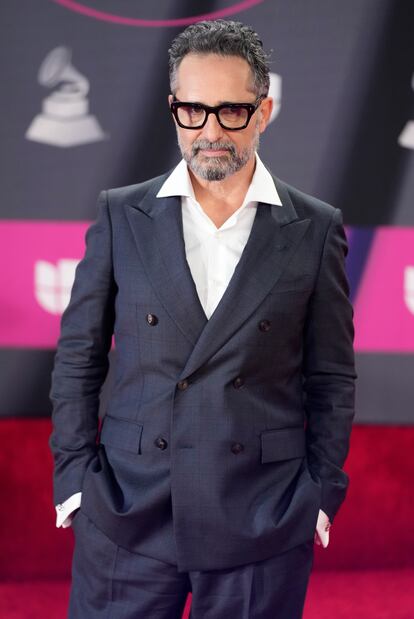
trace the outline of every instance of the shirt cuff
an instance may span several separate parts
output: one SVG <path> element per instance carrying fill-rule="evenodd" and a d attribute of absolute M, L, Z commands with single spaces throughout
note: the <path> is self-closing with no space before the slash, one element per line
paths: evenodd
<path fill-rule="evenodd" d="M 318 518 L 316 527 L 316 531 L 319 537 L 322 546 L 325 548 L 329 545 L 329 527 L 327 531 L 327 524 L 330 524 L 329 518 L 323 510 L 319 510 Z"/>
<path fill-rule="evenodd" d="M 72 517 L 71 515 L 74 511 L 80 507 L 81 503 L 81 492 L 79 492 L 74 494 L 65 501 L 55 507 L 57 516 L 56 523 L 56 527 L 59 528 L 59 527 L 66 528 L 70 526 L 72 521 Z"/>

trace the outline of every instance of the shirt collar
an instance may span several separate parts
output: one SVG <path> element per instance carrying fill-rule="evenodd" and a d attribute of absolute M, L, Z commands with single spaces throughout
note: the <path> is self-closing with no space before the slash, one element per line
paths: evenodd
<path fill-rule="evenodd" d="M 190 177 L 188 172 L 187 165 L 184 159 L 182 159 L 165 181 L 156 195 L 157 198 L 174 196 L 189 197 L 193 198 L 195 201 L 195 197 Z"/>
<path fill-rule="evenodd" d="M 266 168 L 256 152 L 256 165 L 252 180 L 243 202 L 243 206 L 250 202 L 262 202 L 273 205 L 282 206 L 282 204 L 273 179 L 270 173 Z M 182 159 L 165 181 L 156 195 L 157 198 L 174 196 L 189 197 L 196 201 L 191 181 L 186 162 Z"/>

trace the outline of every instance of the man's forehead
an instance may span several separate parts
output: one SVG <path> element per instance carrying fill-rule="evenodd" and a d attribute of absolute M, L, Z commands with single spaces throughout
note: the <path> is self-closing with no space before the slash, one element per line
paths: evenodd
<path fill-rule="evenodd" d="M 224 73 L 235 71 L 240 74 L 243 74 L 247 76 L 251 74 L 251 70 L 247 61 L 242 57 L 235 55 L 228 55 L 208 53 L 203 54 L 191 52 L 185 55 L 181 61 L 178 68 L 178 73 L 184 75 L 200 69 L 206 70 L 217 71 Z"/>
<path fill-rule="evenodd" d="M 213 54 L 191 54 L 185 56 L 179 66 L 177 73 L 177 92 L 182 91 L 191 94 L 191 100 L 205 102 L 205 97 L 214 97 L 216 105 L 226 102 L 237 101 L 242 97 L 251 99 L 251 93 L 254 93 L 252 72 L 246 60 L 237 56 L 224 56 Z"/>

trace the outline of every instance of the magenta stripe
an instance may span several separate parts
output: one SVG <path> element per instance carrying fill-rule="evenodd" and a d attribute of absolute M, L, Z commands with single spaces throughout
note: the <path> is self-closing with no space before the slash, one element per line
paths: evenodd
<path fill-rule="evenodd" d="M 376 233 L 360 284 L 355 302 L 355 349 L 363 352 L 414 353 L 414 227 L 381 226 L 376 228 Z"/>
<path fill-rule="evenodd" d="M 202 20 L 209 20 L 227 17 L 236 13 L 247 10 L 265 1 L 263 0 L 245 0 L 228 7 L 201 15 L 167 20 L 148 20 L 121 16 L 96 10 L 81 4 L 72 0 L 53 0 L 54 2 L 63 6 L 70 10 L 77 12 L 89 17 L 99 20 L 127 26 L 146 27 L 165 27 L 184 26 L 192 24 Z"/>
<path fill-rule="evenodd" d="M 8 267 L 0 270 L 0 347 L 21 348 L 55 348 L 59 334 L 61 311 L 55 311 L 57 307 L 63 310 L 63 303 L 69 297 L 70 287 L 62 269 L 68 266 L 72 269 L 83 256 L 85 249 L 84 236 L 90 223 L 83 221 L 27 221 L 3 220 L 0 224 L 0 263 Z"/>

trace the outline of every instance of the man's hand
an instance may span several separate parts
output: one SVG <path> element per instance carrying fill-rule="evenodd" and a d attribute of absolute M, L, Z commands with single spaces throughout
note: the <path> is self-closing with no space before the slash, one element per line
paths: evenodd
<path fill-rule="evenodd" d="M 329 532 L 331 525 L 329 518 L 322 510 L 319 510 L 318 518 L 317 522 L 316 529 L 314 536 L 314 542 L 316 545 L 320 545 L 324 548 L 328 547 L 329 541 Z"/>

